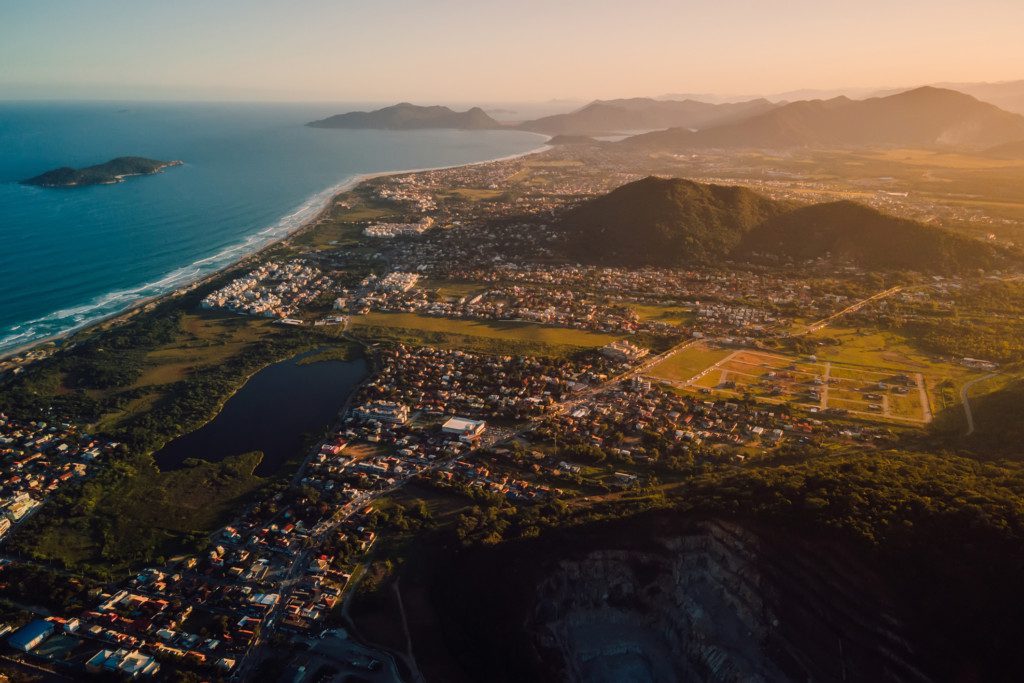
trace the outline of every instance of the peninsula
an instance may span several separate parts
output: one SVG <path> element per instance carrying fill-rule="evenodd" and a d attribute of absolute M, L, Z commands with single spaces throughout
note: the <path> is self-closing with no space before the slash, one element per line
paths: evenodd
<path fill-rule="evenodd" d="M 78 169 L 67 167 L 62 167 L 45 172 L 39 175 L 22 181 L 22 184 L 51 188 L 65 188 L 104 184 L 113 184 L 121 182 L 127 177 L 141 175 L 149 175 L 157 173 L 168 167 L 183 165 L 182 160 L 162 161 L 141 157 L 127 156 L 118 157 L 104 163 Z"/>
<path fill-rule="evenodd" d="M 396 105 L 368 112 L 358 111 L 335 115 L 324 119 L 307 123 L 309 127 L 324 128 L 403 130 L 428 129 L 447 129 L 476 130 L 502 128 L 501 124 L 477 106 L 462 113 L 443 106 L 420 106 L 407 103 L 401 103 Z"/>

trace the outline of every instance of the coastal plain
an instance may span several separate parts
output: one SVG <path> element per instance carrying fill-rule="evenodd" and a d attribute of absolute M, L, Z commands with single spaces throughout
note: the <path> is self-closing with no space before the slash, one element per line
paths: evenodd
<path fill-rule="evenodd" d="M 685 175 L 719 183 L 731 161 L 709 154 L 681 157 L 586 143 L 484 164 L 370 178 L 333 197 L 322 212 L 291 235 L 201 282 L 71 337 L 40 361 L 17 364 L 0 385 L 0 410 L 9 415 L 43 415 L 115 441 L 109 460 L 55 493 L 6 540 L 7 551 L 48 571 L 74 576 L 85 590 L 118 591 L 125 576 L 180 571 L 203 601 L 182 627 L 238 639 L 237 615 L 263 614 L 267 637 L 226 646 L 266 676 L 296 663 L 269 643 L 343 626 L 406 666 L 452 681 L 484 666 L 439 634 L 449 627 L 487 652 L 494 646 L 487 634 L 451 625 L 445 600 L 470 567 L 500 567 L 511 548 L 536 548 L 538 580 L 564 599 L 555 568 L 573 543 L 549 544 L 558 534 L 622 523 L 625 535 L 645 514 L 682 548 L 693 538 L 747 539 L 777 560 L 788 552 L 763 540 L 796 507 L 816 521 L 783 542 L 801 547 L 817 534 L 834 532 L 837 557 L 861 547 L 931 544 L 932 488 L 948 487 L 961 497 L 985 486 L 994 508 L 1012 496 L 1015 459 L 997 462 L 977 454 L 979 438 L 989 438 L 993 411 L 1008 409 L 984 398 L 1016 386 L 1021 349 L 993 343 L 973 359 L 963 339 L 993 339 L 1004 320 L 990 302 L 1024 302 L 1024 294 L 1009 268 L 988 272 L 908 273 L 822 258 L 768 263 L 728 258 L 664 265 L 587 262 L 567 239 L 563 218 L 622 187 L 661 192 L 647 174 Z M 369 374 L 318 398 L 331 412 L 310 429 L 274 422 L 314 389 L 300 381 L 275 384 L 268 398 L 280 408 L 261 419 L 295 439 L 290 456 L 262 475 L 266 453 L 217 445 L 161 470 L 153 456 L 224 418 L 228 405 L 267 373 L 299 367 L 320 371 L 365 362 Z M 912 198 L 886 195 L 891 182 L 803 176 L 784 186 L 757 174 L 742 181 L 776 201 L 854 196 L 898 213 Z M 862 586 L 843 570 L 827 581 L 858 597 L 904 585 L 910 574 L 874 552 Z M 893 519 L 909 506 L 927 531 L 901 538 Z M 501 619 L 524 616 L 502 599 L 481 598 L 482 612 Z M 502 664 L 528 677 L 550 664 L 529 658 L 508 662 Z M 897 483 L 876 497 L 857 498 L 852 482 L 876 493 L 882 480 Z M 903 615 L 923 608 L 910 597 L 888 608 Z M 282 604 L 254 607 L 240 588 Z M 230 587 L 209 597 L 203 575 Z M 920 636 L 909 618 L 898 623 L 907 640 Z M 586 536 L 586 553 L 615 553 Z M 965 414 L 973 405 L 979 434 L 969 433 Z M 807 655 L 827 669 L 825 649 Z M 936 209 L 923 199 L 906 214 Z M 874 654 L 860 653 L 858 663 L 874 667 Z M 67 611 L 78 596 L 48 606 Z M 646 555 L 653 578 L 664 567 Z M 941 321 L 977 326 L 969 332 Z"/>

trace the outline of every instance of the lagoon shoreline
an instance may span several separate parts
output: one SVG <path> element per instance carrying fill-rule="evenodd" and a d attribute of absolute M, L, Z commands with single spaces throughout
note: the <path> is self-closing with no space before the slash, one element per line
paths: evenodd
<path fill-rule="evenodd" d="M 313 215 L 293 229 L 258 245 L 253 251 L 249 251 L 205 274 L 200 275 L 164 293 L 137 299 L 119 311 L 100 316 L 56 334 L 46 336 L 0 351 L 0 361 L 9 362 L 16 357 L 35 352 L 48 345 L 54 345 L 54 353 L 73 344 L 75 337 L 122 324 L 142 312 L 162 303 L 184 295 L 220 277 L 225 273 L 259 259 L 268 251 L 293 239 L 314 228 L 329 212 L 339 197 L 355 190 L 365 183 L 379 178 L 484 165 L 542 153 L 552 148 L 546 143 L 550 136 L 536 133 L 546 141 L 532 150 L 474 162 L 358 174 L 330 188 L 314 193 L 310 199 L 322 194 L 326 196 Z M 22 367 L 42 358 L 31 357 L 20 363 L 12 363 L 12 367 Z M 212 257 L 203 257 L 199 262 Z M 0 369 L 0 378 L 5 373 Z"/>

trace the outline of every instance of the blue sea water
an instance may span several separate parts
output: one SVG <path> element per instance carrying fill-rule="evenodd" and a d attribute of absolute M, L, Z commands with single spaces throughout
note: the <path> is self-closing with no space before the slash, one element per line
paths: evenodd
<path fill-rule="evenodd" d="M 421 131 L 411 132 L 323 130 L 305 127 L 303 123 L 352 108 L 344 105 L 105 103 L 0 103 L 0 352 L 74 329 L 127 308 L 139 300 L 164 293 L 227 264 L 290 231 L 316 213 L 337 187 L 359 174 L 470 163 L 526 152 L 543 145 L 544 137 L 513 131 Z M 130 178 L 120 184 L 68 189 L 48 189 L 19 185 L 19 181 L 55 167 L 89 165 L 128 155 L 185 162 L 158 175 Z"/>

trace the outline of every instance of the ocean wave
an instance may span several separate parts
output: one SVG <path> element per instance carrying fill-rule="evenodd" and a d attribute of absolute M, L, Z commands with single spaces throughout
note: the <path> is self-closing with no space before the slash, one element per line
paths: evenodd
<path fill-rule="evenodd" d="M 218 251 L 174 270 L 151 282 L 103 294 L 86 303 L 56 311 L 28 321 L 21 321 L 0 330 L 0 354 L 8 353 L 46 339 L 64 336 L 102 320 L 122 313 L 142 301 L 163 295 L 188 285 L 245 258 L 270 243 L 282 239 L 302 226 L 317 215 L 335 195 L 352 187 L 367 178 L 395 173 L 411 173 L 453 167 L 449 166 L 431 166 L 411 169 L 400 169 L 348 176 L 340 182 L 311 195 L 294 210 L 273 223 Z M 504 156 L 454 165 L 474 165 L 509 159 L 549 149 L 546 145 L 541 144 L 533 149 Z"/>
<path fill-rule="evenodd" d="M 357 181 L 358 177 L 349 177 L 344 181 L 312 195 L 295 209 L 274 223 L 215 253 L 178 268 L 151 282 L 103 294 L 86 303 L 58 310 L 37 318 L 12 325 L 3 330 L 6 334 L 0 338 L 0 352 L 10 351 L 40 340 L 70 333 L 104 319 L 123 312 L 141 301 L 167 294 L 190 284 L 250 255 L 262 247 L 295 231 L 317 215 L 332 197 Z"/>

